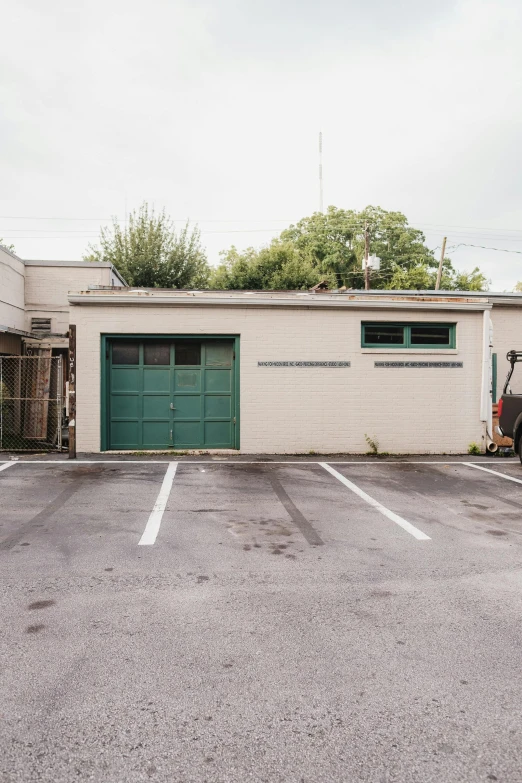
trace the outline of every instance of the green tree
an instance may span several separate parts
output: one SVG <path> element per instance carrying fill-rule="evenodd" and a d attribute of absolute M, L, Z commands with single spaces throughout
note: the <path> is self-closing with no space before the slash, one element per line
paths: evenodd
<path fill-rule="evenodd" d="M 1 237 L 0 240 L 0 246 L 2 246 L 13 253 L 15 253 L 15 249 L 14 245 L 9 245 L 5 244 L 3 239 Z"/>
<path fill-rule="evenodd" d="M 318 273 L 310 261 L 290 243 L 276 240 L 268 247 L 257 250 L 251 247 L 240 253 L 235 247 L 221 253 L 222 260 L 219 266 L 212 271 L 209 284 L 211 288 L 217 289 L 240 290 L 291 290 L 308 289 L 318 281 Z"/>
<path fill-rule="evenodd" d="M 129 285 L 134 286 L 168 288 L 199 288 L 206 287 L 209 271 L 207 260 L 200 240 L 200 233 L 197 227 L 190 229 L 188 222 L 178 233 L 164 211 L 157 213 L 144 202 L 139 209 L 132 212 L 127 225 L 122 227 L 115 218 L 111 227 L 101 229 L 99 247 L 90 246 L 84 260 L 94 262 L 111 262 L 122 275 Z"/>
<path fill-rule="evenodd" d="M 437 270 L 426 264 L 421 263 L 408 268 L 395 264 L 391 265 L 390 269 L 391 275 L 383 288 L 394 290 L 431 290 L 435 289 L 437 274 Z M 445 290 L 478 291 L 488 291 L 489 282 L 476 266 L 471 272 L 460 272 L 454 269 L 450 259 L 444 258 L 440 289 Z"/>
<path fill-rule="evenodd" d="M 315 213 L 284 230 L 269 246 L 259 250 L 251 248 L 241 254 L 235 247 L 222 254 L 222 263 L 212 272 L 211 287 L 234 289 L 290 288 L 299 289 L 308 288 L 325 278 L 331 287 L 364 288 L 363 260 L 365 251 L 365 238 L 367 233 L 370 253 L 381 258 L 380 271 L 371 271 L 371 288 L 376 289 L 434 289 L 436 280 L 438 263 L 433 251 L 426 246 L 423 232 L 410 226 L 405 215 L 399 212 L 389 212 L 377 207 L 368 206 L 360 212 L 329 207 L 326 213 Z M 486 290 L 488 282 L 476 267 L 471 273 L 455 271 L 450 259 L 444 259 L 441 288 L 448 290 Z"/>

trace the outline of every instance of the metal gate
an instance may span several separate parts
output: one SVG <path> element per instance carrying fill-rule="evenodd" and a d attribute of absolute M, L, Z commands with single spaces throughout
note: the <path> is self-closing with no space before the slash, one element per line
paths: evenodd
<path fill-rule="evenodd" d="M 38 451 L 61 450 L 62 444 L 62 418 L 64 413 L 63 372 L 61 357 L 37 356 L 10 356 L 0 358 L 0 451 Z"/>

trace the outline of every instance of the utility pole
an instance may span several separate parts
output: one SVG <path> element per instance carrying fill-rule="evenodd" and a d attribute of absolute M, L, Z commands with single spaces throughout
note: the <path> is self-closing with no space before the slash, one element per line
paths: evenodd
<path fill-rule="evenodd" d="M 443 240 L 440 259 L 439 264 L 436 283 L 435 290 L 439 290 L 441 281 L 443 263 L 445 252 L 446 247 L 447 237 L 444 237 Z"/>
<path fill-rule="evenodd" d="M 364 235 L 365 243 L 365 249 L 364 253 L 365 263 L 365 290 L 370 290 L 370 280 L 369 257 L 369 238 L 368 223 L 365 223 Z"/>
<path fill-rule="evenodd" d="M 323 213 L 323 176 L 322 153 L 322 132 L 319 132 L 319 209 L 320 213 Z"/>

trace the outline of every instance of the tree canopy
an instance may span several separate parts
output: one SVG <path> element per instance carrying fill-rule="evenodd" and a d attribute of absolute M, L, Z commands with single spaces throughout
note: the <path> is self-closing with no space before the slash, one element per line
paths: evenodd
<path fill-rule="evenodd" d="M 101 229 L 99 247 L 90 246 L 84 260 L 94 262 L 111 262 L 130 286 L 170 288 L 206 288 L 209 274 L 209 269 L 205 253 L 201 245 L 200 234 L 197 226 L 191 229 L 188 223 L 177 233 L 172 221 L 163 210 L 158 214 L 144 202 L 139 209 L 132 212 L 129 217 L 128 224 L 122 227 L 115 218 L 111 227 Z"/>
<path fill-rule="evenodd" d="M 369 234 L 370 253 L 381 258 L 380 270 L 371 272 L 371 289 L 434 289 L 437 275 L 438 262 L 433 251 L 426 246 L 423 232 L 410 226 L 405 215 L 370 206 L 359 212 L 329 207 L 326 213 L 315 213 L 284 230 L 267 246 L 260 249 L 249 248 L 241 253 L 234 246 L 221 254 L 221 263 L 211 272 L 210 287 L 221 289 L 307 289 L 322 280 L 327 280 L 331 288 L 364 288 L 363 264 L 366 226 Z M 478 268 L 468 273 L 455 270 L 450 259 L 445 257 L 441 282 L 442 290 L 486 290 L 488 282 Z"/>

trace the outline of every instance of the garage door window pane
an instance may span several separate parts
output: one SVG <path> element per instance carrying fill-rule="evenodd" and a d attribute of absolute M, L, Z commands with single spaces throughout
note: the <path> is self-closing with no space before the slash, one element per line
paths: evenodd
<path fill-rule="evenodd" d="M 135 342 L 121 341 L 119 342 L 114 342 L 112 348 L 112 361 L 113 365 L 139 365 L 139 343 Z"/>
<path fill-rule="evenodd" d="M 404 345 L 404 327 L 399 325 L 387 324 L 377 325 L 364 325 L 364 344 L 377 345 Z"/>
<path fill-rule="evenodd" d="M 144 345 L 144 365 L 170 365 L 170 345 L 166 342 L 152 343 L 146 342 Z"/>
<path fill-rule="evenodd" d="M 201 345 L 198 343 L 178 343 L 175 344 L 175 364 L 184 366 L 201 365 Z"/>
<path fill-rule="evenodd" d="M 411 346 L 428 346 L 433 345 L 450 347 L 451 343 L 452 326 L 448 325 L 420 325 L 411 327 Z"/>

